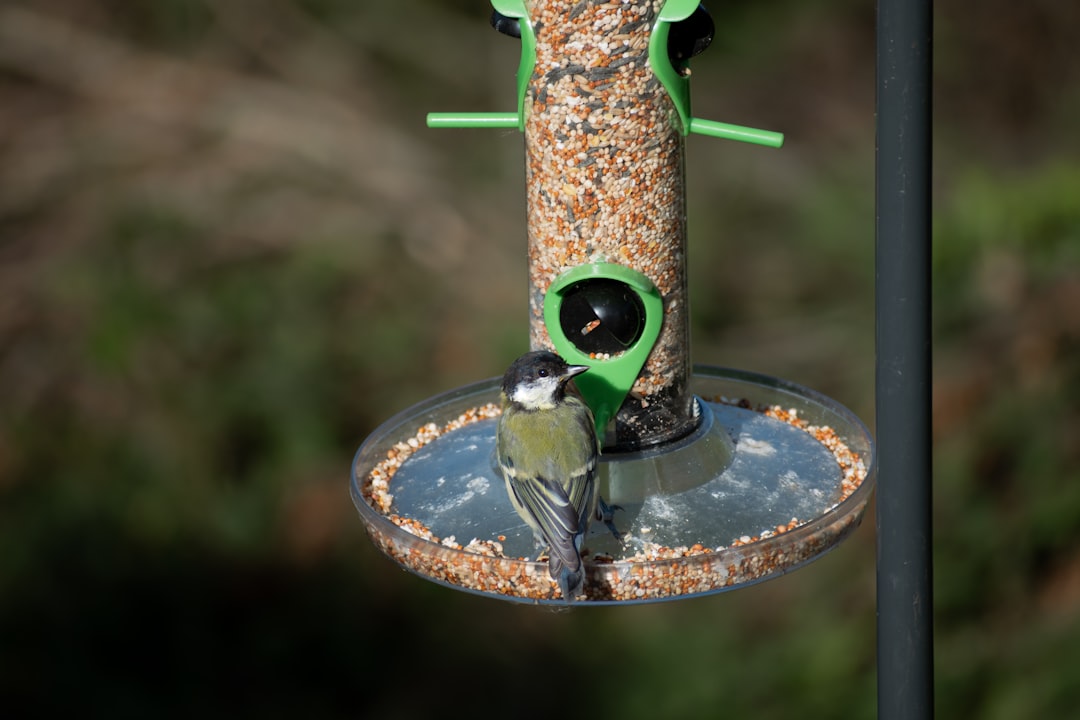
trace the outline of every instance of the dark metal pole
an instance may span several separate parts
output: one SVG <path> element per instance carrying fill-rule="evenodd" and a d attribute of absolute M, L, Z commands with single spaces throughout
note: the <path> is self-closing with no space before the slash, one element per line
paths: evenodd
<path fill-rule="evenodd" d="M 930 395 L 931 381 L 930 339 L 931 157 L 931 92 L 932 0 L 877 0 L 876 301 L 876 422 L 879 468 L 877 499 L 877 599 L 878 717 L 884 720 L 932 718 L 933 714 L 933 682 Z"/>

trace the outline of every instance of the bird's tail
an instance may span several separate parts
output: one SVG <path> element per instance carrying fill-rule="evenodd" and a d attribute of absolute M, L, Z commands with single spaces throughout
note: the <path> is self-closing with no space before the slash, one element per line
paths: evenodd
<path fill-rule="evenodd" d="M 570 602 L 583 593 L 584 583 L 584 566 L 579 556 L 576 569 L 572 569 L 563 563 L 553 552 L 549 558 L 549 574 L 558 584 L 563 597 L 566 601 Z"/>

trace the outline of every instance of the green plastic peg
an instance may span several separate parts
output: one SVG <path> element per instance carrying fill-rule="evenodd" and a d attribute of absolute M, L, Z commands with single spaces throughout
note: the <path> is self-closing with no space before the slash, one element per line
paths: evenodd
<path fill-rule="evenodd" d="M 525 122 L 525 102 L 529 80 L 536 62 L 535 50 L 536 46 L 535 34 L 528 16 L 524 0 L 491 0 L 492 7 L 504 16 L 518 20 L 521 34 L 521 56 L 517 73 L 517 113 L 504 112 L 482 113 L 454 112 L 428 113 L 427 118 L 427 126 L 431 128 L 516 128 L 524 132 Z"/>
<path fill-rule="evenodd" d="M 556 351 L 570 364 L 589 365 L 590 371 L 575 377 L 575 382 L 586 402 L 593 411 L 598 435 L 603 438 L 609 423 L 618 411 L 634 384 L 660 334 L 664 315 L 662 296 L 648 277 L 628 267 L 611 263 L 593 263 L 572 268 L 561 275 L 550 285 L 545 296 L 543 308 L 545 326 Z M 643 322 L 631 343 L 619 352 L 608 355 L 584 352 L 564 331 L 561 311 L 564 301 L 579 286 L 597 280 L 613 281 L 622 285 L 636 297 L 643 312 Z M 581 328 L 578 333 L 588 333 L 592 328 Z"/>
<path fill-rule="evenodd" d="M 427 115 L 426 122 L 428 127 L 433 128 L 519 128 L 519 117 L 512 113 L 482 112 L 440 113 L 432 112 Z"/>
<path fill-rule="evenodd" d="M 517 112 L 519 129 L 524 131 L 525 125 L 525 108 L 526 98 L 529 81 L 536 63 L 536 41 L 532 23 L 528 15 L 524 0 L 490 0 L 493 8 L 506 17 L 518 19 L 521 37 L 521 56 L 516 77 L 518 103 Z"/>
<path fill-rule="evenodd" d="M 697 8 L 700 0 L 667 0 L 657 17 L 650 39 L 649 48 L 649 65 L 667 91 L 677 111 L 682 134 L 696 133 L 708 136 L 778 148 L 783 145 L 784 135 L 780 133 L 696 118 L 691 116 L 690 86 L 689 77 L 681 73 L 672 66 L 667 50 L 671 24 L 687 19 Z"/>

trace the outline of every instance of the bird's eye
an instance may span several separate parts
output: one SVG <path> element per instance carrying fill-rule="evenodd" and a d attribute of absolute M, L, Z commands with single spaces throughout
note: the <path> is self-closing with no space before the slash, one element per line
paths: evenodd
<path fill-rule="evenodd" d="M 550 372 L 546 369 L 539 369 L 538 372 L 539 377 L 548 377 L 549 373 Z"/>

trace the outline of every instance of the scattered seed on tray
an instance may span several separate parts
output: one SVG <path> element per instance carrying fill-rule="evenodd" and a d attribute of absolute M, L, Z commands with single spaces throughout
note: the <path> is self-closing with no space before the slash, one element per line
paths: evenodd
<path fill-rule="evenodd" d="M 793 518 L 787 523 L 733 539 L 725 546 L 712 547 L 699 543 L 687 546 L 669 547 L 645 541 L 634 554 L 619 559 L 608 555 L 585 556 L 587 600 L 636 601 L 707 592 L 755 580 L 804 563 L 854 529 L 863 507 L 812 531 L 804 527 L 809 519 Z M 418 449 L 443 435 L 471 423 L 498 416 L 500 407 L 490 403 L 468 410 L 441 427 L 433 423 L 422 425 L 413 436 L 396 443 L 361 482 L 361 496 L 383 521 L 361 515 L 371 539 L 387 555 L 402 566 L 431 579 L 463 588 L 531 600 L 552 600 L 560 597 L 560 590 L 547 572 L 547 563 L 504 555 L 501 539 L 474 538 L 463 547 L 454 537 L 438 538 L 420 522 L 392 512 L 391 480 L 399 467 Z M 868 471 L 864 461 L 828 426 L 814 426 L 798 416 L 797 410 L 771 406 L 752 409 L 811 434 L 833 454 L 842 473 L 841 487 L 833 509 L 848 499 L 862 485 Z M 750 409 L 749 402 L 718 397 L 711 400 Z"/>

